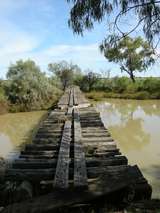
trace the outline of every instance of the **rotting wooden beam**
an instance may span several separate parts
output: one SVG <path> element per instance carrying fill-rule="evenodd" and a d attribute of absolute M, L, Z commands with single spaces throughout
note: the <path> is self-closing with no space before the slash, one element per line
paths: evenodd
<path fill-rule="evenodd" d="M 45 212 L 53 212 L 57 207 L 69 206 L 72 204 L 86 202 L 104 196 L 108 195 L 120 189 L 124 189 L 133 185 L 137 198 L 149 198 L 151 194 L 150 186 L 137 167 L 129 167 L 127 158 L 121 155 L 120 151 L 116 146 L 116 142 L 112 139 L 109 132 L 104 126 L 99 113 L 97 113 L 94 107 L 81 108 L 82 106 L 86 106 L 87 100 L 84 100 L 84 96 L 78 88 L 72 87 L 74 88 L 68 88 L 59 102 L 58 107 L 63 109 L 54 109 L 49 115 L 41 124 L 33 141 L 33 144 L 27 144 L 19 157 L 19 160 L 13 162 L 12 168 L 7 168 L 5 175 L 6 179 L 12 182 L 17 181 L 17 182 L 26 180 L 32 183 L 33 186 L 39 184 L 44 181 L 54 185 L 54 190 L 49 186 L 49 192 L 54 192 L 49 194 L 23 203 L 13 205 L 13 212 L 34 213 Z M 88 190 L 77 190 L 78 187 L 87 186 L 88 183 Z M 94 191 L 90 191 L 93 185 Z M 6 211 L 11 207 L 10 206 L 6 208 Z M 26 208 L 23 212 L 24 204 Z M 75 108 L 73 114 L 72 112 L 73 108 Z M 146 191 L 148 195 L 144 195 Z"/>
<path fill-rule="evenodd" d="M 15 169 L 46 169 L 56 167 L 57 163 L 57 159 L 17 159 L 12 162 L 12 168 Z M 116 156 L 114 157 L 108 157 L 101 159 L 95 157 L 91 157 L 85 158 L 87 167 L 104 166 L 121 165 L 127 165 L 128 161 L 126 157 L 124 156 Z M 71 159 L 70 166 L 73 167 L 74 163 L 74 159 L 75 158 Z"/>
<path fill-rule="evenodd" d="M 74 186 L 77 187 L 83 187 L 83 188 L 88 186 L 87 179 L 86 163 L 84 150 L 83 149 L 82 143 L 81 128 L 79 118 L 79 114 L 78 109 L 74 108 Z"/>
<path fill-rule="evenodd" d="M 69 178 L 69 168 L 70 156 L 70 152 L 71 134 L 71 126 L 72 124 L 70 120 L 67 120 L 65 123 L 62 136 L 60 148 L 59 152 L 58 159 L 55 176 L 54 179 L 54 184 L 53 184 L 55 188 L 68 188 L 69 184 L 68 182 Z"/>
<path fill-rule="evenodd" d="M 73 107 L 74 102 L 73 98 L 74 100 L 73 96 L 74 94 L 73 93 L 73 89 L 70 89 L 69 104 L 68 102 L 69 107 Z"/>
<path fill-rule="evenodd" d="M 8 213 L 9 210 L 12 209 L 12 213 L 22 212 L 25 213 L 40 213 L 38 212 L 45 213 L 50 213 L 54 211 L 59 208 L 73 206 L 71 205 L 76 204 L 88 202 L 95 202 L 95 199 L 101 199 L 102 196 L 106 196 L 110 194 L 111 193 L 116 193 L 117 195 L 118 190 L 124 189 L 125 188 L 135 183 L 136 185 L 136 181 L 139 181 L 139 174 L 135 171 L 135 167 L 127 167 L 126 169 L 120 170 L 120 171 L 116 176 L 112 173 L 104 173 L 98 181 L 96 189 L 90 190 L 85 191 L 69 190 L 63 192 L 63 194 L 61 190 L 55 190 L 54 192 L 41 196 L 32 199 L 27 201 L 10 205 L 3 209 L 2 213 Z M 144 184 L 144 192 L 148 193 L 149 196 L 150 190 L 151 189 L 146 188 L 147 184 L 147 182 L 145 186 Z M 129 193 L 125 195 L 127 196 L 130 193 L 128 192 Z M 108 186 L 109 187 L 104 187 L 104 186 Z M 132 175 L 135 174 L 134 176 Z"/>
<path fill-rule="evenodd" d="M 74 106 L 78 106 L 78 97 L 77 88 L 74 87 L 73 91 L 74 95 L 73 98 Z"/>

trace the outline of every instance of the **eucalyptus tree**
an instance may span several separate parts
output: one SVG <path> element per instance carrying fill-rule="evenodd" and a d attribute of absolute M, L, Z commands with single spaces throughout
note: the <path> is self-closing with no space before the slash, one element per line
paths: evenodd
<path fill-rule="evenodd" d="M 70 13 L 69 25 L 75 33 L 82 34 L 87 29 L 89 30 L 93 28 L 95 21 L 99 23 L 106 19 L 111 15 L 111 22 L 110 19 L 108 24 L 106 21 L 106 26 L 113 26 L 110 34 L 114 35 L 118 35 L 123 37 L 133 32 L 140 24 L 142 27 L 145 35 L 151 43 L 154 39 L 159 42 L 160 28 L 160 0 L 82 0 L 67 0 L 70 4 L 71 2 L 72 6 Z M 130 14 L 135 17 L 131 19 L 135 21 L 131 23 L 131 29 L 127 30 L 128 28 L 128 24 L 129 20 L 128 16 L 126 16 Z M 127 17 L 127 21 L 123 22 L 123 27 L 122 29 L 121 21 L 123 17 Z M 125 29 L 126 31 L 122 30 Z"/>
<path fill-rule="evenodd" d="M 127 36 L 122 39 L 118 41 L 116 45 L 111 45 L 113 44 L 109 40 L 105 40 L 100 47 L 102 52 L 109 62 L 114 62 L 119 64 L 122 72 L 126 72 L 129 75 L 133 82 L 135 82 L 135 72 L 141 72 L 147 70 L 147 68 L 155 62 L 154 52 L 150 45 L 147 41 L 145 41 L 140 37 L 132 38 L 128 36 Z"/>

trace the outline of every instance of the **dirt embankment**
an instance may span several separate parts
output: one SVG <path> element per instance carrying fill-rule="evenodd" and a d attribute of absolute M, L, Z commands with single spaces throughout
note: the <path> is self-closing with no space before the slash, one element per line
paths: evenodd
<path fill-rule="evenodd" d="M 3 114 L 8 112 L 9 108 L 7 101 L 0 101 L 0 114 Z"/>

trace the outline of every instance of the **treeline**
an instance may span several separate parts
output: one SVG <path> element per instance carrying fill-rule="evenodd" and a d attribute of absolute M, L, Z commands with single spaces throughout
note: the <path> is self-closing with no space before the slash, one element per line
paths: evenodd
<path fill-rule="evenodd" d="M 18 60 L 15 64 L 11 64 L 8 69 L 6 76 L 6 80 L 0 80 L 0 112 L 2 113 L 10 111 L 11 112 L 27 111 L 36 110 L 47 109 L 56 103 L 65 88 L 72 84 L 80 86 L 81 90 L 85 92 L 89 98 L 96 100 L 100 100 L 104 98 L 116 98 L 139 99 L 160 99 L 160 78 L 136 78 L 134 83 L 130 78 L 126 77 L 117 77 L 111 78 L 106 75 L 106 76 L 98 74 L 90 70 L 83 72 L 81 70 L 78 66 L 68 62 L 64 61 L 57 63 L 50 63 L 48 66 L 49 75 L 41 71 L 34 61 L 30 60 L 22 61 L 24 60 Z"/>
<path fill-rule="evenodd" d="M 112 78 L 99 78 L 95 84 L 94 82 L 94 84 L 90 90 L 86 90 L 88 98 L 90 98 L 96 100 L 100 100 L 103 98 L 114 98 L 133 99 L 141 99 L 139 100 L 148 99 L 160 99 L 160 78 L 156 77 L 139 78 L 135 78 L 135 83 L 132 82 L 130 78 L 126 77 L 116 77 Z"/>

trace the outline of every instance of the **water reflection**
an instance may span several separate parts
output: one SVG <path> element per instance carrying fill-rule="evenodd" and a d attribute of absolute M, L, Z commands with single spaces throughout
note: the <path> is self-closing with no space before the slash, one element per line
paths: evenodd
<path fill-rule="evenodd" d="M 3 134 L 0 134 L 0 157 L 4 157 L 3 158 L 7 156 L 9 152 L 11 152 L 13 149 L 13 144 L 11 142 L 9 137 Z"/>
<path fill-rule="evenodd" d="M 25 142 L 30 140 L 36 125 L 38 124 L 40 120 L 46 113 L 45 111 L 36 111 L 38 112 L 34 112 L 18 113 L 8 114 L 0 115 L 0 157 L 4 157 L 8 156 L 9 153 L 14 150 L 14 148 L 24 143 Z"/>
<path fill-rule="evenodd" d="M 148 101 L 126 100 L 118 100 L 111 99 L 104 102 L 96 104 L 98 111 L 100 111 L 103 122 L 110 131 L 114 139 L 117 140 L 119 146 L 123 154 L 127 156 L 131 164 L 138 164 L 142 170 L 144 175 L 149 181 L 153 187 L 153 197 L 157 197 L 160 198 L 160 101 Z"/>

